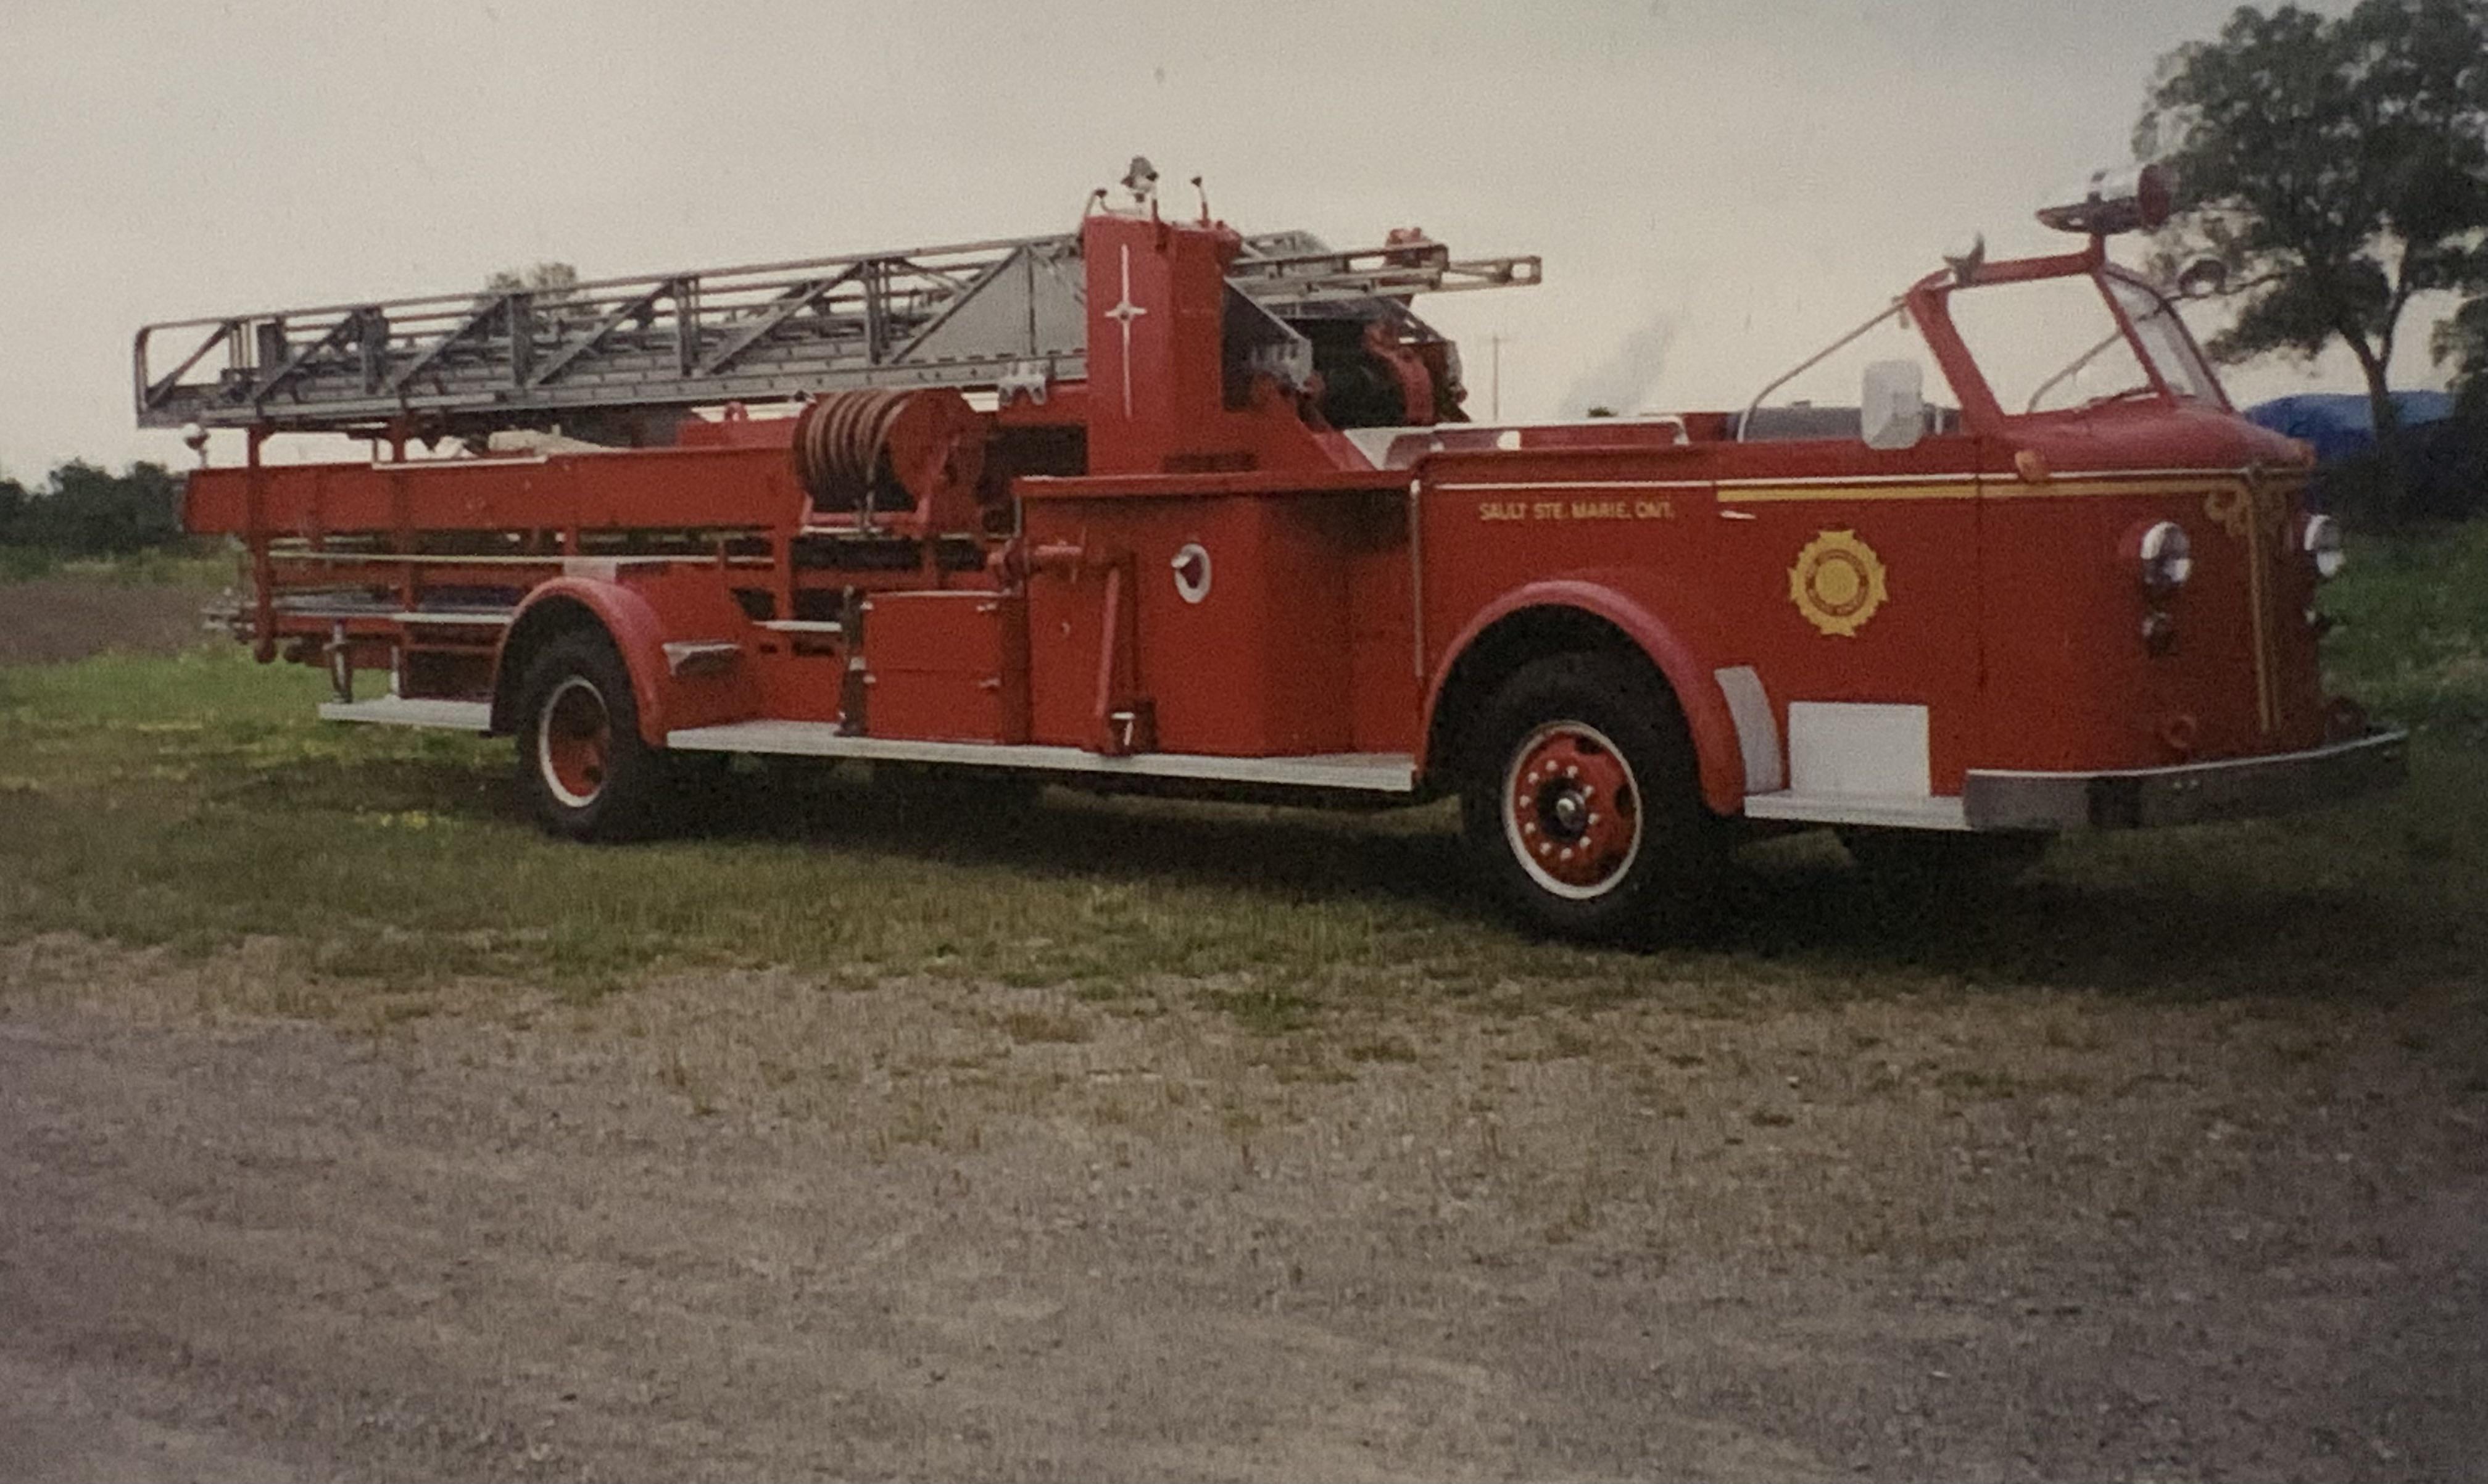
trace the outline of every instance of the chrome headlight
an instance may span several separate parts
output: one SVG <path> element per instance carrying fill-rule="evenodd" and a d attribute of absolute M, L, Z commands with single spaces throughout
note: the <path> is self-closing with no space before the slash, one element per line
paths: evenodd
<path fill-rule="evenodd" d="M 2347 563 L 2339 523 L 2328 515 L 2314 514 L 2304 518 L 2302 534 L 2302 546 L 2319 579 L 2329 579 L 2336 575 Z"/>
<path fill-rule="evenodd" d="M 2183 526 L 2172 520 L 2162 520 L 2143 530 L 2135 548 L 2140 580 L 2147 592 L 2158 596 L 2171 593 L 2188 582 L 2191 573 L 2191 542 Z"/>

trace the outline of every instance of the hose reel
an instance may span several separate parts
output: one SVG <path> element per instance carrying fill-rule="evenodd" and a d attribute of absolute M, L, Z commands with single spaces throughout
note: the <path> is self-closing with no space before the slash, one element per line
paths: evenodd
<path fill-rule="evenodd" d="M 861 389 L 823 394 L 806 405 L 797 418 L 792 444 L 794 472 L 810 499 L 815 524 L 842 524 L 916 537 L 975 532 L 979 522 L 977 490 L 984 469 L 986 420 L 953 388 L 908 390 Z"/>

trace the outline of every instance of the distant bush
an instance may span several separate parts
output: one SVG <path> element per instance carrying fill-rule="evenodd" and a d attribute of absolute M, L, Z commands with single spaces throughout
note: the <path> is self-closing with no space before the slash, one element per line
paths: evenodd
<path fill-rule="evenodd" d="M 184 546 L 189 543 L 180 525 L 181 477 L 157 463 L 138 461 L 118 474 L 82 461 L 71 461 L 55 467 L 42 485 L 30 489 L 12 479 L 0 479 L 0 547 L 35 553 L 8 559 L 13 571 L 50 559 L 121 556 L 144 550 Z"/>
<path fill-rule="evenodd" d="M 2402 445 L 2406 496 L 2398 517 L 2400 520 L 2453 521 L 2488 517 L 2488 407 L 2478 411 L 2419 425 L 2402 433 Z M 2372 528 L 2398 523 L 2387 496 L 2383 469 L 2375 457 L 2370 455 L 2322 466 L 2317 472 L 2313 492 L 2315 503 L 2353 524 Z"/>
<path fill-rule="evenodd" d="M 48 575 L 57 570 L 61 559 L 57 553 L 41 548 L 0 545 L 0 581 L 22 581 Z"/>

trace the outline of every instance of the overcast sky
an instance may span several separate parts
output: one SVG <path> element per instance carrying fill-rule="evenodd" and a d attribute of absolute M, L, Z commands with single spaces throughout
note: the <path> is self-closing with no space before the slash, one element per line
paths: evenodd
<path fill-rule="evenodd" d="M 1420 309 L 1461 341 L 1482 415 L 1498 334 L 1505 416 L 1576 415 L 1589 401 L 1675 407 L 1740 406 L 1762 380 L 1854 322 L 1977 228 L 1998 255 L 2061 247 L 2029 213 L 2101 164 L 2121 162 L 2157 57 L 2219 26 L 2227 0 L 1785 0 L 1427 5 L 1253 4 L 491 4 L 4 3 L 0 34 L 0 470 L 32 479 L 64 458 L 186 460 L 174 437 L 132 428 L 127 348 L 141 322 L 477 287 L 493 270 L 555 258 L 601 276 L 1059 230 L 1139 152 L 1173 182 L 1203 173 L 1216 212 L 1249 231 L 1299 226 L 1349 246 L 1415 223 L 1464 254 L 1542 253 L 1546 287 L 1435 299 Z M 2240 401 L 2356 378 L 2332 363 L 2232 374 Z M 2412 324 L 2400 379 L 2441 385 Z"/>

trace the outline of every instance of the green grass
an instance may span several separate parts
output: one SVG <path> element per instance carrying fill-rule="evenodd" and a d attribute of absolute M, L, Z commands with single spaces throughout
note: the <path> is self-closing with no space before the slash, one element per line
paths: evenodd
<path fill-rule="evenodd" d="M 176 547 L 149 549 L 118 556 L 74 558 L 46 547 L 0 546 L 0 581 L 21 581 L 46 577 L 67 577 L 123 585 L 214 587 L 233 580 L 237 567 L 234 556 L 200 539 Z"/>
<path fill-rule="evenodd" d="M 0 669 L 0 942 L 58 931 L 197 955 L 268 937 L 339 1007 L 463 978 L 539 984 L 581 1003 L 665 968 L 787 966 L 834 989 L 919 975 L 1064 989 L 1110 1014 L 1147 1014 L 1173 1001 L 1218 1009 L 1256 1036 L 1288 1037 L 1344 1014 L 1454 1003 L 1494 1016 L 1650 1000 L 1732 1017 L 1802 1003 L 2043 986 L 2172 1002 L 2225 996 L 2390 996 L 2474 975 L 2488 946 L 2488 751 L 2485 747 L 2488 525 L 2435 546 L 2368 546 L 2337 589 L 2339 682 L 2420 724 L 2410 789 L 2377 802 L 2264 824 L 2063 841 L 2032 882 L 1973 909 L 1916 910 L 1869 889 L 1818 836 L 1759 849 L 1723 885 L 1715 920 L 1664 948 L 1625 952 L 1533 941 L 1503 927 L 1470 888 L 1445 809 L 1371 817 L 1055 796 L 1032 810 L 988 808 L 951 793 L 879 792 L 831 773 L 730 780 L 703 836 L 627 848 L 580 848 L 547 839 L 517 814 L 507 742 L 316 722 L 323 678 L 222 650 Z"/>
<path fill-rule="evenodd" d="M 547 839 L 515 815 L 505 744 L 417 733 L 326 728 L 309 718 L 320 678 L 213 650 L 164 658 L 113 658 L 0 672 L 0 936 L 64 929 L 125 941 L 202 948 L 259 935 L 313 944 L 321 971 L 415 983 L 462 973 L 517 975 L 593 987 L 668 965 L 776 964 L 846 974 L 930 973 L 1129 990 L 1137 981 L 1251 970 L 1275 956 L 1290 979 L 1391 957 L 1383 946 L 1448 920 L 1436 907 L 1354 888 L 1331 850 L 1389 852 L 1408 831 L 1369 836 L 1353 821 L 1309 818 L 1267 825 L 1199 809 L 1066 806 L 983 818 L 953 799 L 888 797 L 831 778 L 742 782 L 721 798 L 711 836 L 629 849 L 578 849 Z M 1257 882 L 1150 858 L 1175 843 L 1198 863 L 1202 829 L 1230 844 L 1266 826 L 1281 851 Z M 1290 880 L 1289 858 L 1311 865 L 1342 894 L 1308 912 L 1323 880 Z"/>
<path fill-rule="evenodd" d="M 2430 535 L 2361 539 L 2351 546 L 2352 568 L 2327 590 L 2322 606 L 2340 623 L 2325 643 L 2331 678 L 2338 688 L 2361 699 L 2380 716 L 2438 732 L 2474 745 L 2488 743 L 2488 519 Z"/>

